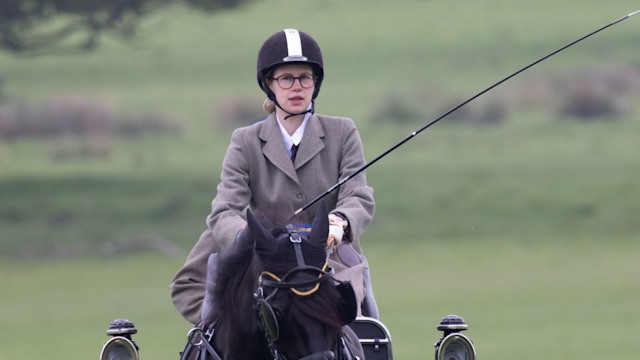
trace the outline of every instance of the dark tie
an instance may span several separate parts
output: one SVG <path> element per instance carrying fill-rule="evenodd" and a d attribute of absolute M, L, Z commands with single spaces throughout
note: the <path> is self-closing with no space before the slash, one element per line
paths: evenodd
<path fill-rule="evenodd" d="M 293 144 L 290 151 L 290 157 L 292 162 L 295 162 L 296 154 L 297 156 L 298 145 Z"/>

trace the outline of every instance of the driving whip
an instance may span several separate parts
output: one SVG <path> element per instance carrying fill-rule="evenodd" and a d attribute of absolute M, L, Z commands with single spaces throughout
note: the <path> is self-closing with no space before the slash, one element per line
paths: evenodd
<path fill-rule="evenodd" d="M 640 13 L 640 10 L 628 14 L 592 32 L 587 34 L 548 54 L 529 64 L 513 73 L 494 83 L 485 89 L 479 92 L 441 115 L 425 125 L 421 128 L 413 132 L 402 140 L 388 149 L 360 168 L 353 173 L 343 178 L 324 192 L 308 203 L 294 212 L 294 215 L 301 213 L 320 200 L 341 186 L 350 179 L 359 174 L 396 149 L 420 133 L 457 110 L 472 101 L 515 76 L 554 55 L 604 30 L 625 20 L 634 15 Z"/>

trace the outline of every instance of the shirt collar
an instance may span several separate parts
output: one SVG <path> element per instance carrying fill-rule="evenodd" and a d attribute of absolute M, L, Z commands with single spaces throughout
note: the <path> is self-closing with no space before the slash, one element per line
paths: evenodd
<path fill-rule="evenodd" d="M 285 147 L 288 150 L 290 150 L 292 145 L 299 145 L 302 139 L 307 122 L 311 115 L 311 113 L 306 113 L 304 119 L 302 123 L 296 130 L 292 135 L 289 135 L 279 119 L 276 114 L 277 121 L 284 141 Z"/>

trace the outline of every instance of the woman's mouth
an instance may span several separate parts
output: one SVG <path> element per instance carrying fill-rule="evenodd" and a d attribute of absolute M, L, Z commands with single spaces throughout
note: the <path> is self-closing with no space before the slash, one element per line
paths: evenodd
<path fill-rule="evenodd" d="M 304 97 L 296 96 L 295 97 L 291 97 L 289 100 L 292 104 L 297 105 L 303 102 L 304 101 Z"/>

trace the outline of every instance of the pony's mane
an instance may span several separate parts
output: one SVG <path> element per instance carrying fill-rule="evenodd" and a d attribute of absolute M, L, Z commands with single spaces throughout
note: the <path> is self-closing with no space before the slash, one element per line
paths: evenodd
<path fill-rule="evenodd" d="M 210 323 L 214 321 L 218 323 L 215 339 L 226 346 L 222 351 L 230 354 L 222 358 L 239 358 L 244 355 L 235 354 L 238 349 L 242 350 L 243 342 L 251 342 L 250 336 L 254 336 L 253 341 L 261 341 L 255 335 L 258 331 L 258 326 L 255 320 L 255 313 L 252 307 L 252 293 L 257 285 L 257 278 L 263 266 L 250 241 L 240 241 L 243 238 L 252 236 L 246 228 L 239 233 L 232 246 L 219 256 L 217 270 L 216 283 L 213 295 L 208 297 L 214 299 L 213 308 L 205 322 Z M 242 332 L 245 336 L 237 336 L 238 332 Z M 265 351 L 269 350 L 265 346 Z"/>
<path fill-rule="evenodd" d="M 216 284 L 212 298 L 215 299 L 214 304 L 214 310 L 211 316 L 222 317 L 226 314 L 234 314 L 240 311 L 237 307 L 239 306 L 241 298 L 249 291 L 253 291 L 257 285 L 257 277 L 261 273 L 264 266 L 259 258 L 255 253 L 252 241 L 242 241 L 251 236 L 250 231 L 246 228 L 240 232 L 230 248 L 225 252 L 220 254 L 217 270 Z M 265 218 L 261 218 L 260 221 L 263 226 L 272 228 L 274 232 L 281 233 L 286 230 L 274 227 L 272 223 Z M 209 322 L 213 319 L 205 319 Z"/>

